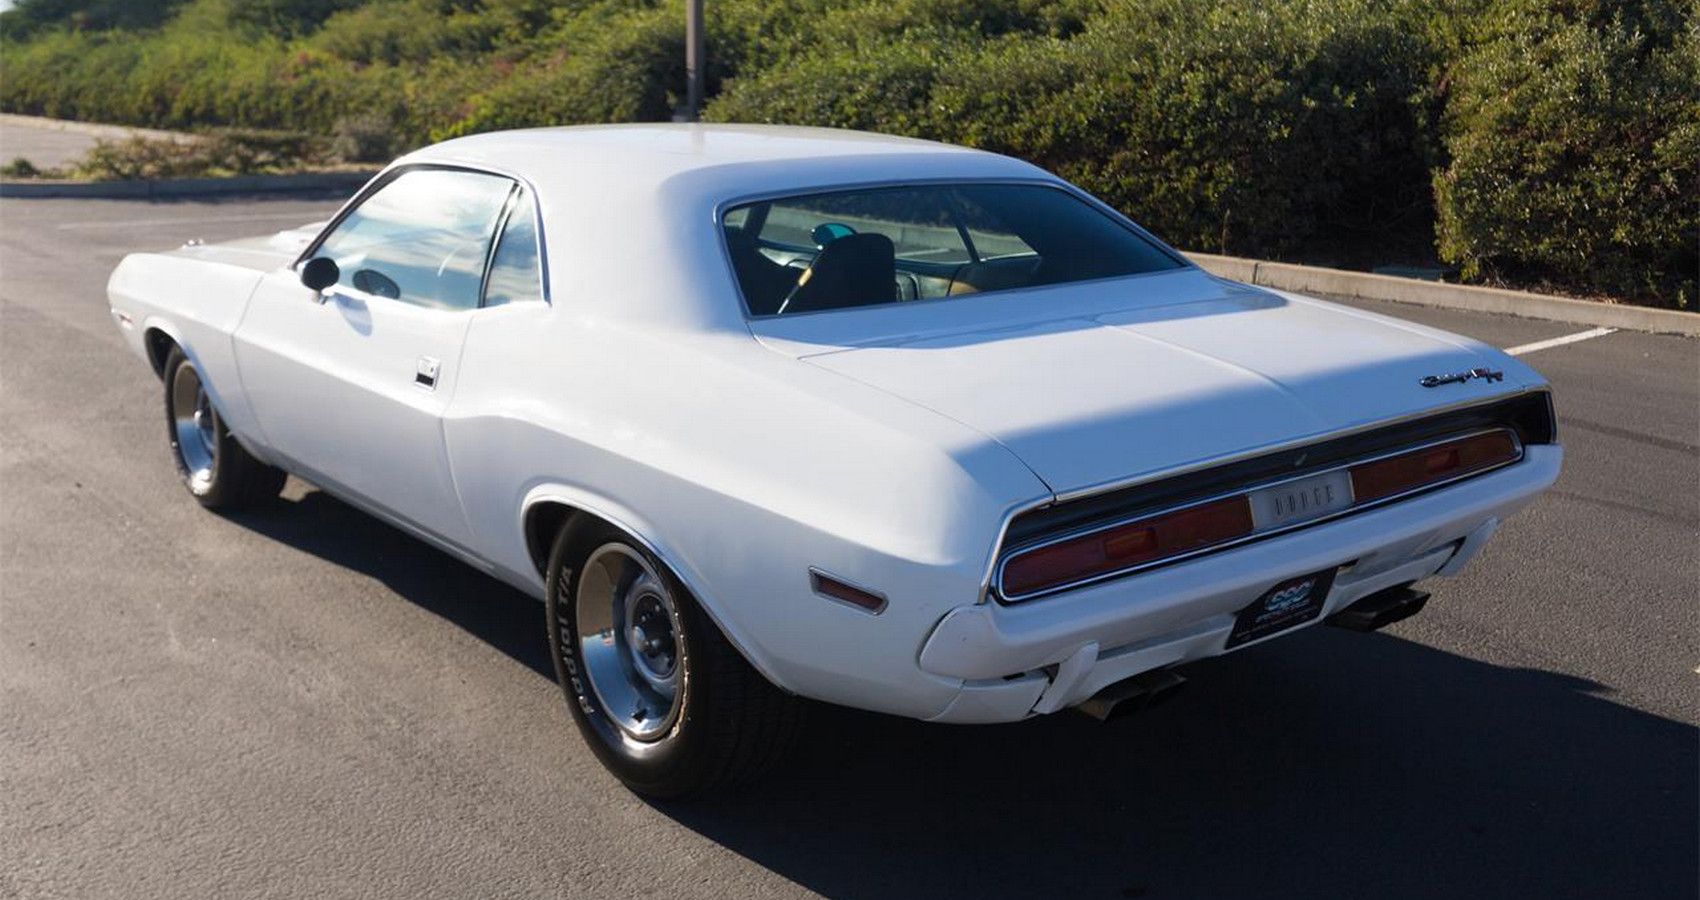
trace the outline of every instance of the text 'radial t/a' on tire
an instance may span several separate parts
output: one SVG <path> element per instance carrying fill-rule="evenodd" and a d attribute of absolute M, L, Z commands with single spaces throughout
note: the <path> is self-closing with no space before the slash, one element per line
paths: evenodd
<path fill-rule="evenodd" d="M 615 528 L 582 516 L 562 529 L 554 544 L 548 568 L 547 611 L 551 654 L 572 715 L 599 760 L 633 791 L 656 797 L 678 797 L 749 779 L 771 767 L 795 739 L 801 721 L 801 701 L 780 691 L 754 670 L 730 644 L 670 570 L 648 550 Z"/>

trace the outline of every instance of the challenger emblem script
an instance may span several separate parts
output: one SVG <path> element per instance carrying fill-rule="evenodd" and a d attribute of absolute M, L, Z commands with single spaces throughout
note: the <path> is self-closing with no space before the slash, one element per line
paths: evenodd
<path fill-rule="evenodd" d="M 1502 371 L 1483 368 L 1476 368 L 1469 370 L 1450 374 L 1425 376 L 1419 382 L 1423 387 L 1430 388 L 1451 383 L 1463 383 L 1476 378 L 1483 379 L 1491 383 L 1502 381 L 1504 376 Z"/>

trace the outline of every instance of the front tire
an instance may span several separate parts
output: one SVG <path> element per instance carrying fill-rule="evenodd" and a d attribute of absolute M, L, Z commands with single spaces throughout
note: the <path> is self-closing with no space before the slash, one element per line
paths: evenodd
<path fill-rule="evenodd" d="M 802 701 L 777 689 L 750 666 L 729 643 L 680 582 L 653 554 L 615 528 L 582 516 L 564 527 L 554 543 L 547 571 L 547 617 L 551 655 L 570 710 L 582 734 L 603 765 L 635 793 L 661 798 L 680 797 L 751 779 L 774 765 L 795 741 L 802 719 Z"/>
<path fill-rule="evenodd" d="M 279 494 L 287 476 L 284 471 L 257 461 L 229 432 L 211 402 L 201 373 L 178 347 L 173 347 L 163 368 L 164 404 L 168 436 L 175 466 L 189 493 L 204 507 L 217 510 L 234 510 L 271 500 Z"/>

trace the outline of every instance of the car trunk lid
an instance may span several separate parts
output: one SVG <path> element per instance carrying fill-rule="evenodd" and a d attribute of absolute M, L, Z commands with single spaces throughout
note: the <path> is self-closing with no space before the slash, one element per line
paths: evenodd
<path fill-rule="evenodd" d="M 990 435 L 1017 455 L 1058 494 L 1073 493 L 1266 447 L 1277 446 L 1503 393 L 1516 384 L 1493 385 L 1481 380 L 1427 389 L 1421 378 L 1496 364 L 1497 353 L 1474 342 L 1330 304 L 1257 292 L 1211 279 L 1213 291 L 1190 284 L 1190 299 L 1172 303 L 1113 303 L 1113 292 L 1138 281 L 1077 286 L 1086 300 L 1067 315 L 1034 320 L 980 321 L 982 327 L 882 336 L 847 347 L 769 340 L 805 362 L 912 401 Z"/>

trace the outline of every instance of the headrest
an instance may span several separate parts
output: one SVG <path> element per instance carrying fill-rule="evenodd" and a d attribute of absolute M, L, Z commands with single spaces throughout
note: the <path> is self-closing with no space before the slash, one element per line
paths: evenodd
<path fill-rule="evenodd" d="M 786 312 L 806 312 L 890 302 L 896 299 L 895 248 L 890 238 L 878 233 L 860 233 L 837 238 L 820 252 L 786 307 Z"/>

